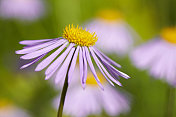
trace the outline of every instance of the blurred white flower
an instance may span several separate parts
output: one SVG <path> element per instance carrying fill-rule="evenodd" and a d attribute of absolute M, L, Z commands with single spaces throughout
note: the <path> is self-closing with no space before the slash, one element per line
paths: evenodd
<path fill-rule="evenodd" d="M 133 43 L 134 39 L 138 39 L 139 37 L 135 31 L 124 21 L 122 16 L 121 13 L 114 10 L 103 10 L 99 12 L 98 13 L 98 17 L 86 24 L 87 29 L 91 31 L 89 32 L 96 32 L 96 33 L 99 38 L 96 44 L 97 47 L 107 53 L 115 53 L 119 55 L 124 55 L 128 53 L 133 46 Z"/>
<path fill-rule="evenodd" d="M 127 94 L 116 90 L 109 85 L 106 81 L 102 79 L 103 76 L 99 73 L 98 72 L 98 77 L 99 77 L 102 84 L 104 84 L 104 91 L 98 88 L 98 86 L 95 79 L 94 80 L 94 76 L 89 72 L 88 73 L 86 84 L 87 84 L 86 89 L 82 89 L 78 82 L 77 78 L 79 75 L 79 74 L 76 69 L 75 75 L 76 73 L 74 80 L 68 90 L 67 96 L 65 102 L 64 109 L 64 113 L 71 116 L 76 117 L 86 117 L 89 115 L 96 115 L 101 114 L 101 113 L 103 110 L 108 114 L 111 116 L 116 116 L 122 113 L 127 113 L 130 109 L 130 102 L 128 98 L 127 99 Z M 58 107 L 60 98 L 58 100 L 58 98 L 54 101 L 54 105 L 57 107 Z"/>
<path fill-rule="evenodd" d="M 1 0 L 0 3 L 0 16 L 4 18 L 13 18 L 23 20 L 33 20 L 39 18 L 42 14 L 43 16 L 44 9 L 44 5 L 42 0 Z"/>
<path fill-rule="evenodd" d="M 160 37 L 154 39 L 149 42 L 142 45 L 138 47 L 132 52 L 131 57 L 132 60 L 135 66 L 143 70 L 146 69 L 148 69 L 151 75 L 155 77 L 156 78 L 164 79 L 165 80 L 170 84 L 176 86 L 176 28 L 165 28 L 167 29 L 163 29 L 163 30 Z"/>
<path fill-rule="evenodd" d="M 30 117 L 25 111 L 19 108 L 17 108 L 17 107 L 10 104 L 9 101 L 5 100 L 0 100 L 0 117 Z"/>

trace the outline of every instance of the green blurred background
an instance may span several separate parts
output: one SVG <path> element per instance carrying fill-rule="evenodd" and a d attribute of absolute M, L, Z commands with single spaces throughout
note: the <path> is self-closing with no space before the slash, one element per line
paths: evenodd
<path fill-rule="evenodd" d="M 56 117 L 56 110 L 52 107 L 53 100 L 60 92 L 54 89 L 50 81 L 44 81 L 44 72 L 33 72 L 35 67 L 30 67 L 24 70 L 19 69 L 22 64 L 19 59 L 19 55 L 15 55 L 15 51 L 20 49 L 23 47 L 17 43 L 22 40 L 32 40 L 39 39 L 54 38 L 62 35 L 63 28 L 69 24 L 82 24 L 95 16 L 96 11 L 105 8 L 113 8 L 121 11 L 125 17 L 125 19 L 136 31 L 142 38 L 144 42 L 158 35 L 162 28 L 169 25 L 175 21 L 176 7 L 176 0 L 45 0 L 45 15 L 38 20 L 32 22 L 9 19 L 0 19 L 0 99 L 6 99 L 11 100 L 13 104 L 28 111 L 33 117 Z M 123 87 L 117 87 L 117 89 L 124 89 L 132 95 L 131 111 L 127 114 L 119 116 L 122 117 L 164 117 L 166 110 L 166 101 L 168 97 L 167 91 L 168 85 L 162 81 L 150 77 L 146 71 L 140 71 L 133 66 L 127 56 L 121 59 L 118 55 L 108 55 L 113 59 L 119 58 L 117 62 L 123 66 L 122 70 L 133 78 L 126 80 L 121 80 Z M 98 117 L 108 117 L 108 115 L 103 114 Z M 176 116 L 176 110 L 173 114 Z"/>

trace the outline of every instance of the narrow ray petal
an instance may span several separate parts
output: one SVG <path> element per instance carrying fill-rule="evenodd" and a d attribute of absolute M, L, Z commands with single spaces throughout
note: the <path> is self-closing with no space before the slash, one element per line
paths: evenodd
<path fill-rule="evenodd" d="M 65 77 L 69 69 L 70 68 L 68 68 L 72 58 L 73 54 L 75 50 L 75 48 L 72 48 L 70 52 L 66 58 L 64 62 L 57 73 L 55 80 L 56 85 L 61 79 Z"/>
<path fill-rule="evenodd" d="M 110 84 L 114 86 L 114 85 L 108 78 L 104 72 L 99 64 L 98 60 L 96 59 L 98 59 L 93 52 L 93 55 L 91 49 L 90 50 L 92 55 L 98 67 L 103 75 Z M 100 62 L 100 64 L 101 64 L 101 63 Z"/>
<path fill-rule="evenodd" d="M 67 55 L 70 51 L 71 49 L 74 45 L 72 42 L 68 47 L 56 60 L 46 69 L 45 74 L 47 75 L 52 72 L 52 71 L 57 69 L 63 61 Z"/>
<path fill-rule="evenodd" d="M 52 39 L 43 39 L 41 40 L 28 40 L 20 41 L 19 43 L 23 45 L 33 45 L 38 43 L 54 40 Z"/>
<path fill-rule="evenodd" d="M 102 62 L 106 68 L 108 68 L 112 70 L 113 72 L 126 79 L 127 79 L 131 78 L 126 74 L 118 70 L 109 64 L 105 63 L 102 61 Z"/>
<path fill-rule="evenodd" d="M 73 76 L 73 74 L 75 67 L 77 59 L 78 54 L 79 52 L 80 46 L 77 46 L 77 48 L 73 57 L 72 62 L 70 66 L 70 68 L 68 74 L 68 84 L 69 84 Z"/>
<path fill-rule="evenodd" d="M 109 72 L 113 78 L 120 79 L 118 74 L 117 74 L 108 66 L 106 66 Z M 103 64 L 104 64 L 104 63 L 103 62 Z"/>
<path fill-rule="evenodd" d="M 127 79 L 130 78 L 128 75 L 118 70 L 106 61 L 103 59 L 103 58 L 94 48 L 90 47 L 90 48 L 94 50 L 94 51 L 102 62 L 107 68 L 108 65 L 111 69 L 112 70 L 119 75 Z M 99 57 L 99 55 L 100 55 L 100 56 Z"/>
<path fill-rule="evenodd" d="M 95 51 L 96 54 L 102 58 L 103 58 L 108 62 L 113 65 L 119 68 L 121 68 L 121 65 L 118 64 L 104 54 L 96 48 L 94 47 L 91 48 Z"/>
<path fill-rule="evenodd" d="M 55 72 L 56 72 L 58 68 L 55 68 L 55 69 L 46 75 L 45 80 L 47 80 L 51 78 L 51 76 L 53 76 Z"/>
<path fill-rule="evenodd" d="M 53 40 L 42 44 L 30 47 L 20 50 L 16 51 L 16 54 L 26 54 L 32 52 L 33 52 L 42 48 L 46 47 L 55 43 L 56 41 L 57 40 Z M 60 41 L 60 40 L 59 39 L 59 41 Z"/>
<path fill-rule="evenodd" d="M 90 68 L 90 69 L 93 74 L 95 78 L 95 79 L 102 90 L 104 90 L 104 89 L 100 81 L 97 76 L 96 72 L 91 59 L 88 49 L 86 49 L 86 57 L 88 61 Z"/>
<path fill-rule="evenodd" d="M 79 60 L 80 72 L 80 76 L 82 87 L 84 87 L 82 80 L 83 78 L 83 56 L 82 47 L 80 47 L 79 56 Z"/>
<path fill-rule="evenodd" d="M 88 47 L 83 47 L 83 60 L 84 64 L 83 69 L 84 73 L 83 71 L 83 79 L 82 80 L 84 87 L 85 88 L 87 76 L 87 66 L 86 53 L 85 48 L 86 48 Z"/>
<path fill-rule="evenodd" d="M 68 42 L 67 42 L 64 44 L 53 53 L 41 62 L 38 64 L 35 70 L 36 71 L 40 71 L 50 64 L 60 53 L 68 44 Z"/>
<path fill-rule="evenodd" d="M 31 62 L 22 66 L 20 69 L 23 69 L 35 63 L 45 56 L 47 54 L 44 54 L 35 59 Z"/>
<path fill-rule="evenodd" d="M 61 41 L 59 41 L 52 45 L 42 49 L 36 51 L 25 55 L 20 57 L 20 58 L 25 59 L 30 59 L 35 58 L 45 53 L 49 52 L 54 49 L 60 46 L 67 41 L 65 40 Z"/>
<path fill-rule="evenodd" d="M 91 53 L 97 65 L 99 64 L 100 66 L 103 70 L 107 76 L 108 77 L 109 77 L 111 81 L 112 81 L 120 86 L 122 86 L 122 84 L 117 80 L 113 78 L 105 68 L 98 59 L 92 49 L 90 48 Z"/>

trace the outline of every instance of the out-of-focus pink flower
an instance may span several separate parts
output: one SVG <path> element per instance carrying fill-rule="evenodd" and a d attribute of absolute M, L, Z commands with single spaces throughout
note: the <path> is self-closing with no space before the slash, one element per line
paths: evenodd
<path fill-rule="evenodd" d="M 87 29 L 91 31 L 89 32 L 96 32 L 96 33 L 99 38 L 96 44 L 98 48 L 102 50 L 107 53 L 115 53 L 119 55 L 123 55 L 127 54 L 129 50 L 133 47 L 133 43 L 134 39 L 140 38 L 139 37 L 135 31 L 124 21 L 122 16 L 121 13 L 118 12 L 113 10 L 103 10 L 98 13 L 98 17 L 86 24 Z"/>
<path fill-rule="evenodd" d="M 44 9 L 44 5 L 42 0 L 1 0 L 0 3 L 0 16 L 4 18 L 13 18 L 23 20 L 33 20 L 39 18 L 42 14 L 43 16 Z"/>
<path fill-rule="evenodd" d="M 104 85 L 105 90 L 103 91 L 99 89 L 97 84 L 93 76 L 89 71 L 86 83 L 87 85 L 85 90 L 83 90 L 79 84 L 80 84 L 77 79 L 78 75 L 79 77 L 79 72 L 76 72 L 79 70 L 76 70 L 74 78 L 72 83 L 68 90 L 67 96 L 65 102 L 64 109 L 64 113 L 70 115 L 74 117 L 85 117 L 89 115 L 96 115 L 101 114 L 101 113 L 103 110 L 108 114 L 111 116 L 116 116 L 122 113 L 127 113 L 130 109 L 129 103 L 130 103 L 129 99 L 128 99 L 126 94 L 122 92 L 116 90 L 103 80 L 99 72 L 98 75 L 99 73 L 98 77 L 100 78 L 101 83 L 105 84 Z M 59 103 L 58 103 L 60 99 L 56 99 L 54 104 L 58 107 Z"/>
<path fill-rule="evenodd" d="M 166 80 L 169 84 L 176 86 L 176 28 L 167 28 L 163 30 L 161 34 L 161 37 L 157 38 L 154 39 L 149 42 L 142 45 L 138 47 L 132 52 L 131 56 L 132 62 L 133 60 L 134 65 L 143 70 L 146 69 L 148 69 L 151 75 L 157 78 Z"/>

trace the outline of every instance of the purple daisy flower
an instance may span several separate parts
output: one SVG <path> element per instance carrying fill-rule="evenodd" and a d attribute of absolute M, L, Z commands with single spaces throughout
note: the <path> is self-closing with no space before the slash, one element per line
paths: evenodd
<path fill-rule="evenodd" d="M 89 64 L 90 69 L 94 76 L 96 81 L 101 88 L 102 89 L 104 89 L 96 73 L 92 60 L 93 59 L 101 72 L 108 82 L 112 84 L 112 85 L 117 84 L 121 87 L 121 83 L 118 81 L 119 77 L 119 76 L 123 77 L 127 79 L 129 78 L 129 76 L 115 68 L 116 67 L 120 68 L 121 66 L 109 58 L 101 52 L 95 47 L 93 46 L 97 40 L 97 37 L 94 32 L 93 34 L 78 26 L 76 27 L 68 25 L 70 27 L 66 27 L 63 34 L 63 37 L 53 39 L 35 40 L 30 40 L 22 41 L 19 43 L 27 46 L 24 49 L 16 51 L 17 54 L 25 54 L 19 58 L 27 60 L 29 59 L 33 59 L 31 62 L 21 67 L 21 68 L 25 68 L 35 63 L 47 55 L 49 55 L 37 65 L 35 71 L 40 71 L 47 67 L 46 72 L 45 70 L 46 79 L 45 77 L 46 80 L 50 78 L 55 74 L 56 74 L 55 83 L 57 83 L 66 76 L 68 70 L 68 84 L 72 78 L 78 56 L 79 55 L 80 77 L 83 88 L 85 88 L 87 75 L 87 69 Z M 53 54 L 52 50 L 54 50 Z"/>
<path fill-rule="evenodd" d="M 73 81 L 69 87 L 65 104 L 65 108 L 64 112 L 66 115 L 70 115 L 72 117 L 86 117 L 90 115 L 99 115 L 101 114 L 103 110 L 109 115 L 112 116 L 116 116 L 122 114 L 122 113 L 125 114 L 130 111 L 130 96 L 128 93 L 119 91 L 109 85 L 103 78 L 102 74 L 99 72 L 97 72 L 97 74 L 102 84 L 104 85 L 105 89 L 104 91 L 100 91 L 94 77 L 88 69 L 87 81 L 86 84 L 88 85 L 87 86 L 86 90 L 82 90 L 80 85 L 79 84 L 77 77 L 79 77 L 79 69 L 76 68 L 74 74 Z M 58 107 L 58 103 L 60 99 L 60 95 L 59 94 L 59 98 L 57 98 L 53 101 L 56 108 Z"/>
<path fill-rule="evenodd" d="M 121 12 L 111 9 L 106 9 L 102 10 L 97 13 L 97 17 L 90 21 L 86 24 L 87 29 L 91 32 L 96 32 L 96 33 L 99 38 L 99 39 L 96 44 L 96 46 L 104 52 L 107 53 L 115 53 L 119 55 L 119 56 L 123 56 L 127 54 L 133 48 L 134 42 L 135 41 L 140 38 L 136 32 L 133 29 L 124 19 Z"/>
<path fill-rule="evenodd" d="M 176 56 L 176 27 L 169 27 L 171 28 L 167 28 L 163 29 L 163 30 L 160 37 L 153 39 L 147 43 L 144 44 L 136 48 L 131 54 L 131 60 L 132 60 L 134 65 L 139 68 L 143 70 L 147 69 L 153 77 L 161 79 L 163 79 L 173 86 L 176 86 L 176 71 L 175 73 L 176 64 L 175 60 Z"/>

